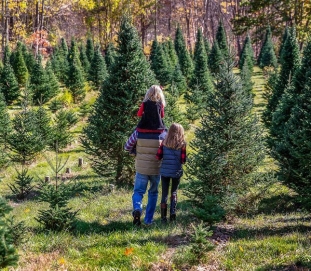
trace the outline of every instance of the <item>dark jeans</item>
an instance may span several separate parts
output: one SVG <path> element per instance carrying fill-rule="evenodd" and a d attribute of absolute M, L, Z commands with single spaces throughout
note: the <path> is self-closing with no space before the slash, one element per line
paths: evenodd
<path fill-rule="evenodd" d="M 177 200 L 177 190 L 180 182 L 180 178 L 173 178 L 162 176 L 161 175 L 162 189 L 162 194 L 161 203 L 165 203 L 166 204 L 168 200 L 168 197 L 170 182 L 171 179 L 172 181 L 171 191 L 170 196 L 171 194 L 170 203 L 170 214 L 175 214 L 176 210 Z"/>

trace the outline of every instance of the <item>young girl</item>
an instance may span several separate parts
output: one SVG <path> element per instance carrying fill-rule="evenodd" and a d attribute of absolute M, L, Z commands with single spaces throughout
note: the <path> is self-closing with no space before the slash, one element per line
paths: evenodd
<path fill-rule="evenodd" d="M 148 90 L 140 107 L 138 111 L 137 116 L 141 117 L 141 119 L 137 126 L 136 130 L 139 132 L 148 133 L 162 133 L 165 128 L 163 120 L 164 115 L 165 99 L 161 87 L 157 85 L 152 85 Z"/>
<path fill-rule="evenodd" d="M 180 179 L 183 173 L 182 166 L 186 161 L 186 143 L 184 137 L 184 131 L 183 126 L 177 123 L 173 123 L 169 129 L 166 137 L 160 146 L 157 152 L 156 157 L 158 160 L 162 160 L 160 171 L 162 186 L 161 211 L 161 219 L 163 223 L 167 222 L 167 205 L 170 182 L 170 178 L 172 180 L 170 204 L 170 221 L 176 220 L 177 191 L 179 185 Z"/>

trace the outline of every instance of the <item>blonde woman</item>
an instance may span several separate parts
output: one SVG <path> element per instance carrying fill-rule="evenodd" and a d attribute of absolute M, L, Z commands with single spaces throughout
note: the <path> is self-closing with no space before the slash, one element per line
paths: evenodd
<path fill-rule="evenodd" d="M 167 204 L 170 184 L 170 180 L 172 180 L 171 191 L 170 196 L 170 221 L 176 220 L 177 192 L 181 177 L 183 173 L 182 165 L 186 162 L 186 144 L 184 136 L 184 129 L 181 125 L 177 123 L 173 123 L 170 127 L 166 136 L 159 148 L 157 152 L 156 157 L 158 160 L 162 160 L 160 171 L 162 187 L 161 210 L 161 221 L 165 224 L 167 221 Z"/>

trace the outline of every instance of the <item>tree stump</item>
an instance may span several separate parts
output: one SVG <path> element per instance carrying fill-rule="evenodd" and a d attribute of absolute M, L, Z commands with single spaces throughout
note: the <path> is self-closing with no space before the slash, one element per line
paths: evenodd
<path fill-rule="evenodd" d="M 78 166 L 81 167 L 82 167 L 83 163 L 83 158 L 79 158 L 78 161 Z"/>
<path fill-rule="evenodd" d="M 65 172 L 69 174 L 71 173 L 71 168 L 66 168 L 66 171 Z"/>
<path fill-rule="evenodd" d="M 50 176 L 45 176 L 45 181 L 46 183 L 50 182 Z"/>

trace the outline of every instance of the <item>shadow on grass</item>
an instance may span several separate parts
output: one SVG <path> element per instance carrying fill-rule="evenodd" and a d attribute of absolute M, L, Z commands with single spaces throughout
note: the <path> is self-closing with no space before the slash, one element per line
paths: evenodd
<path fill-rule="evenodd" d="M 294 225 L 288 225 L 278 226 L 280 227 L 274 226 L 274 222 L 271 222 L 271 226 L 267 226 L 256 229 L 247 228 L 245 229 L 238 229 L 234 232 L 233 239 L 242 239 L 246 238 L 255 239 L 264 237 L 275 236 L 279 236 L 291 233 L 305 233 L 310 231 L 311 229 L 311 225 L 307 226 L 307 225 L 298 224 L 299 220 L 298 219 L 298 223 Z"/>
<path fill-rule="evenodd" d="M 299 261 L 292 265 L 280 265 L 276 266 L 268 265 L 263 267 L 259 267 L 256 269 L 254 270 L 259 271 L 272 271 L 270 270 L 277 271 L 309 271 L 311 267 L 311 263 L 309 262 Z"/>

